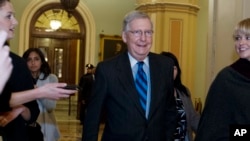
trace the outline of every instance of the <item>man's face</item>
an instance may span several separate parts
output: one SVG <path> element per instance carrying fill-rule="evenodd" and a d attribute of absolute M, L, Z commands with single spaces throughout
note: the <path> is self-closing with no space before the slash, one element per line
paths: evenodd
<path fill-rule="evenodd" d="M 87 68 L 87 73 L 92 73 L 92 69 L 91 68 Z"/>
<path fill-rule="evenodd" d="M 147 56 L 149 52 L 152 45 L 152 33 L 153 35 L 152 26 L 150 20 L 146 18 L 139 18 L 141 19 L 136 19 L 129 23 L 129 28 L 128 30 L 123 32 L 122 36 L 123 40 L 127 45 L 129 53 L 137 60 L 139 61 L 144 60 Z"/>

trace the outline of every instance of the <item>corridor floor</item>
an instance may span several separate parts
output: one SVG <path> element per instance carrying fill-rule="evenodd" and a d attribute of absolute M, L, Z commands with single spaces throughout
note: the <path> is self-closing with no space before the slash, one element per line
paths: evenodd
<path fill-rule="evenodd" d="M 61 135 L 61 137 L 59 141 L 81 141 L 82 137 L 82 125 L 81 125 L 79 120 L 77 120 L 75 115 L 73 115 L 69 116 L 67 112 L 65 113 L 66 112 L 59 113 L 57 110 L 55 114 Z M 104 125 L 101 125 L 100 128 L 99 138 L 102 133 L 102 132 Z"/>

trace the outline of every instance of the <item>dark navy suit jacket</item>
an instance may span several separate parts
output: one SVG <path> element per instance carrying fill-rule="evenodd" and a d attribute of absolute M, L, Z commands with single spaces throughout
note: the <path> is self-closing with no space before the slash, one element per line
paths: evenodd
<path fill-rule="evenodd" d="M 159 55 L 153 53 L 149 53 L 149 66 L 151 86 L 151 101 L 148 119 L 146 119 L 142 108 L 139 101 L 139 97 L 136 90 L 133 75 L 127 51 L 112 59 L 99 63 L 96 70 L 94 88 L 88 108 L 84 126 L 83 136 L 82 141 L 97 141 L 99 128 L 100 116 L 103 108 L 105 109 L 106 117 L 105 127 L 102 138 L 102 141 L 165 141 L 170 140 L 175 130 L 176 120 L 176 113 L 174 96 L 173 91 L 173 63 L 169 58 Z"/>

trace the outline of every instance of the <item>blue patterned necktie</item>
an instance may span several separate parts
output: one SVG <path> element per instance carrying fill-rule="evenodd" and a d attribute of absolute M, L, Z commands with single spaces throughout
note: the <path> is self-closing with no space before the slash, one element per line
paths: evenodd
<path fill-rule="evenodd" d="M 135 82 L 136 88 L 139 94 L 139 98 L 141 99 L 139 99 L 143 109 L 144 109 L 145 113 L 146 111 L 147 95 L 148 86 L 147 82 L 147 78 L 146 74 L 143 69 L 143 66 L 144 62 L 139 62 L 137 63 L 138 65 L 138 69 L 137 73 L 135 77 Z"/>

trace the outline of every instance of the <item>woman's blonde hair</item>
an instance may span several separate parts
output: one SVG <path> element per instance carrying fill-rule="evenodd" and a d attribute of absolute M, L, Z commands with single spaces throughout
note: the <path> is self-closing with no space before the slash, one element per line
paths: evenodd
<path fill-rule="evenodd" d="M 236 36 L 241 33 L 241 34 L 250 35 L 250 18 L 246 18 L 248 19 L 245 19 L 241 21 L 236 25 L 233 36 L 235 37 Z"/>

